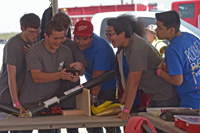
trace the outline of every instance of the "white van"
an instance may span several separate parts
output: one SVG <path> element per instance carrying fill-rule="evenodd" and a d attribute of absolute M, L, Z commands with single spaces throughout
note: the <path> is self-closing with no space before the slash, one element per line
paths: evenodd
<path fill-rule="evenodd" d="M 158 12 L 144 11 L 124 11 L 122 12 L 112 12 L 98 13 L 94 15 L 91 21 L 94 27 L 94 33 L 95 33 L 106 40 L 106 35 L 107 21 L 109 18 L 116 17 L 122 14 L 130 14 L 134 15 L 134 16 L 139 18 L 144 21 L 145 27 L 149 25 L 150 24 L 156 24 L 155 13 L 157 13 Z M 180 30 L 182 31 L 186 31 L 193 34 L 199 38 L 200 38 L 200 30 L 197 28 L 186 22 L 182 20 L 181 19 L 181 23 Z"/>

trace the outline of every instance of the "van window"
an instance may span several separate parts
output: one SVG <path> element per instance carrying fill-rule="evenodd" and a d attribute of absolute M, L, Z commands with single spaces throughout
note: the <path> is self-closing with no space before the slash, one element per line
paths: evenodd
<path fill-rule="evenodd" d="M 179 14 L 180 18 L 193 18 L 194 16 L 194 3 L 189 3 L 187 4 L 179 4 Z"/>
<path fill-rule="evenodd" d="M 104 18 L 101 24 L 100 35 L 100 37 L 104 38 L 108 43 L 110 43 L 106 38 L 106 34 L 107 24 L 107 20 L 111 18 Z M 150 24 L 156 24 L 156 19 L 154 18 L 140 17 L 137 18 L 140 19 L 144 22 L 144 26 L 146 27 Z"/>

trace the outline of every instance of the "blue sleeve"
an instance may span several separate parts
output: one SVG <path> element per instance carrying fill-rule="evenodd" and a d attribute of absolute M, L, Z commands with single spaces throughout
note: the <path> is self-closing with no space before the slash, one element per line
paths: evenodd
<path fill-rule="evenodd" d="M 105 70 L 110 70 L 110 66 L 112 61 L 111 62 L 112 58 L 111 60 L 112 56 L 111 55 L 113 51 L 109 50 L 109 47 L 103 47 L 101 46 L 96 53 L 94 59 L 94 71 L 99 71 L 103 70 L 107 71 Z"/>
<path fill-rule="evenodd" d="M 183 70 L 180 57 L 177 51 L 170 47 L 167 47 L 165 53 L 165 61 L 167 68 L 169 76 L 170 75 L 183 75 Z"/>

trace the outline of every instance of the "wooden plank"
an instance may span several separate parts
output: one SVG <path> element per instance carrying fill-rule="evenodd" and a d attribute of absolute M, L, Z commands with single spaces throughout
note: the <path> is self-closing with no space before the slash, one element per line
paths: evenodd
<path fill-rule="evenodd" d="M 84 115 L 85 114 L 84 110 L 62 110 L 62 115 Z"/>
<path fill-rule="evenodd" d="M 89 89 L 85 89 L 84 87 L 82 94 L 77 95 L 76 98 L 76 106 L 77 110 L 84 110 L 84 114 L 88 116 L 91 116 L 91 107 L 90 94 L 90 90 Z"/>

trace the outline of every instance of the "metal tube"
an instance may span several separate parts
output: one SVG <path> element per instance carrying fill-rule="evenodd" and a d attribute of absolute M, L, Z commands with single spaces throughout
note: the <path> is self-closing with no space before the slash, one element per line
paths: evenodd
<path fill-rule="evenodd" d="M 1 111 L 9 114 L 15 113 L 17 113 L 12 115 L 17 116 L 19 116 L 15 114 L 20 114 L 20 110 L 11 106 L 4 104 L 0 103 L 0 109 Z"/>

